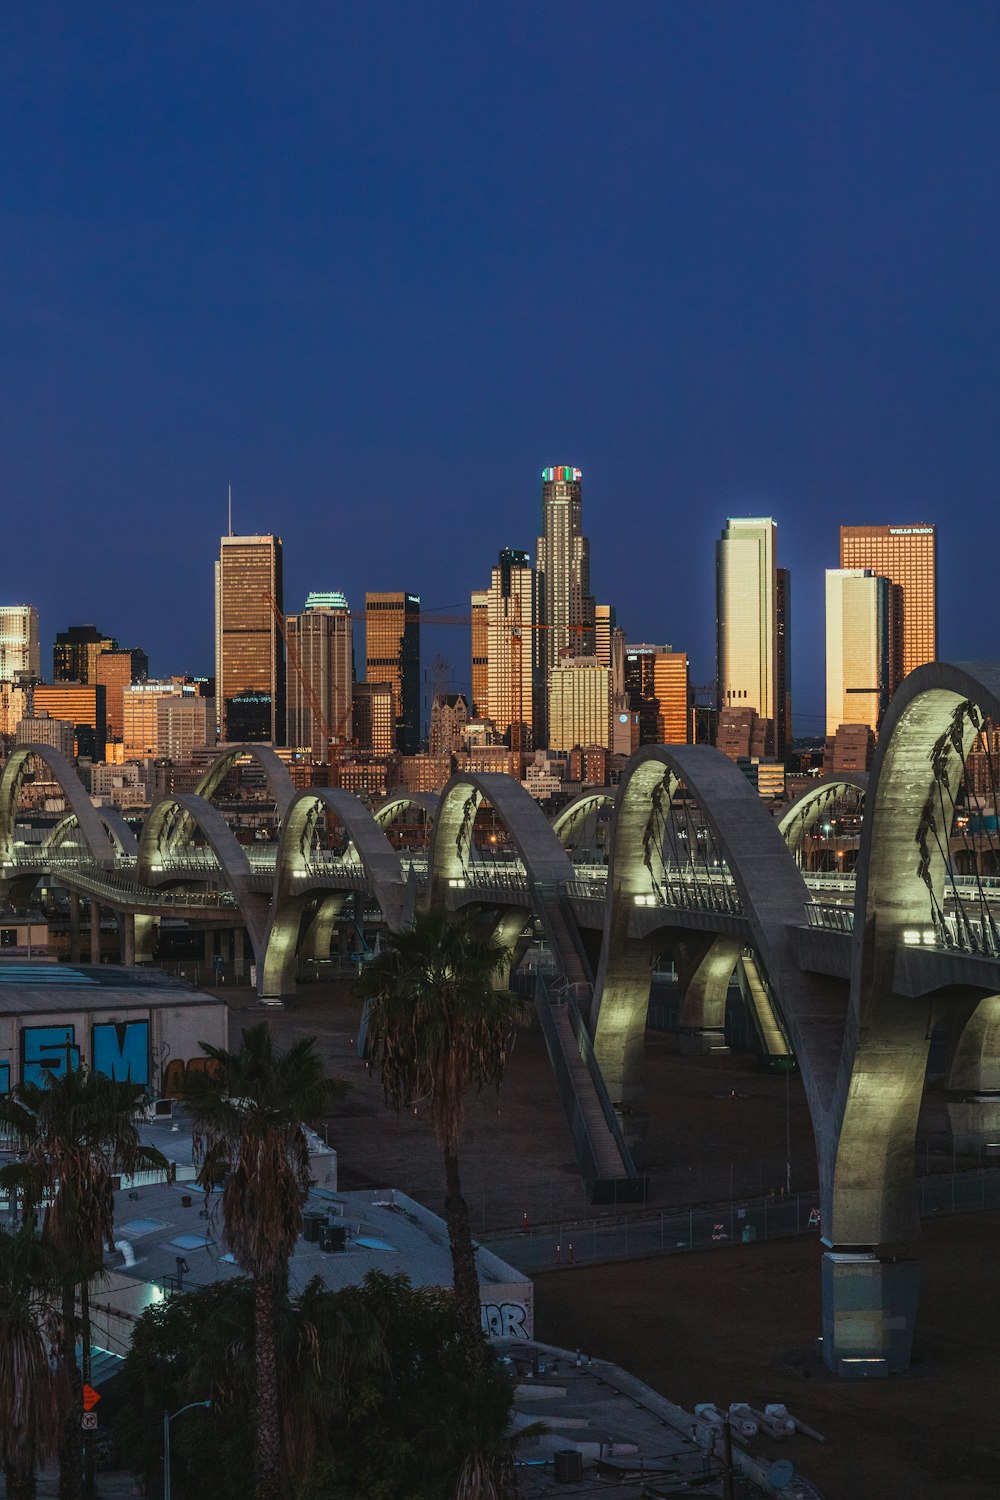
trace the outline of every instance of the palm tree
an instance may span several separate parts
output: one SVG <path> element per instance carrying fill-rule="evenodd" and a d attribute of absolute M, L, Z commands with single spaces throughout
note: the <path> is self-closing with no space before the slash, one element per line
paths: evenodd
<path fill-rule="evenodd" d="M 89 1357 L 90 1340 L 88 1291 L 90 1279 L 102 1268 L 104 1251 L 113 1247 L 114 1179 L 144 1170 L 166 1171 L 167 1163 L 158 1151 L 141 1144 L 136 1118 L 145 1096 L 144 1088 L 82 1067 L 49 1077 L 44 1085 L 22 1082 L 0 1100 L 0 1133 L 15 1144 L 22 1158 L 0 1170 L 0 1185 L 21 1194 L 25 1216 L 32 1220 L 45 1202 L 41 1236 L 59 1260 L 62 1301 L 59 1356 L 65 1373 L 67 1389 L 59 1447 L 60 1500 L 78 1500 L 81 1491 L 83 1384 Z M 85 1371 L 77 1365 L 76 1345 L 82 1331 Z M 77 1317 L 78 1288 L 83 1317 Z"/>
<path fill-rule="evenodd" d="M 518 1025 L 524 1022 L 528 1009 L 518 997 L 497 985 L 510 962 L 510 951 L 494 940 L 477 937 L 470 918 L 436 908 L 417 915 L 409 927 L 386 938 L 384 948 L 359 977 L 357 989 L 367 1003 L 367 1054 L 380 1070 L 385 1099 L 398 1111 L 428 1098 L 433 1132 L 443 1154 L 447 1187 L 446 1211 L 459 1322 L 468 1363 L 481 1365 L 483 1346 L 478 1278 L 468 1208 L 461 1191 L 458 1152 L 464 1124 L 465 1099 L 469 1089 L 499 1088 Z"/>
<path fill-rule="evenodd" d="M 310 1184 L 308 1146 L 303 1125 L 330 1113 L 343 1087 L 327 1076 L 313 1037 L 302 1039 L 284 1053 L 275 1050 L 266 1022 L 245 1030 L 239 1051 L 231 1052 L 201 1044 L 213 1070 L 200 1075 L 189 1070 L 186 1103 L 194 1123 L 196 1149 L 201 1158 L 200 1182 L 207 1188 L 222 1182 L 223 1241 L 243 1270 L 253 1279 L 255 1300 L 256 1446 L 256 1493 L 259 1500 L 278 1500 L 288 1489 L 283 1461 L 277 1349 L 277 1308 L 287 1284 L 288 1262 L 302 1225 L 302 1212 Z"/>
<path fill-rule="evenodd" d="M 34 1500 L 36 1489 L 36 1469 L 53 1455 L 58 1444 L 59 1426 L 58 1383 L 50 1361 L 51 1335 L 56 1318 L 49 1298 L 57 1281 L 54 1260 L 38 1237 L 31 1218 L 15 1234 L 0 1230 L 0 1450 L 9 1500 Z"/>

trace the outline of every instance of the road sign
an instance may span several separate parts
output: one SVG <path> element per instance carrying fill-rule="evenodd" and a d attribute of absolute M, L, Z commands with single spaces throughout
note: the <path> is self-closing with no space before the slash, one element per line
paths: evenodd
<path fill-rule="evenodd" d="M 92 1411 L 85 1411 L 81 1416 L 81 1427 L 83 1431 L 96 1431 L 98 1426 L 98 1421 L 96 1412 Z"/>
<path fill-rule="evenodd" d="M 83 1385 L 83 1401 L 84 1411 L 87 1413 L 91 1412 L 96 1405 L 101 1399 L 99 1392 L 89 1384 Z"/>

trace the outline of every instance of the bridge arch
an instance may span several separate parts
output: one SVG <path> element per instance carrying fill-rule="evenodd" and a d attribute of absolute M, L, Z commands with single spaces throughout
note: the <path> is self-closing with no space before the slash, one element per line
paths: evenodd
<path fill-rule="evenodd" d="M 401 862 L 375 818 L 353 793 L 335 788 L 311 788 L 298 793 L 287 807 L 279 840 L 263 964 L 258 968 L 258 992 L 262 999 L 276 1000 L 295 991 L 296 962 L 301 936 L 302 919 L 308 902 L 316 902 L 317 888 L 324 889 L 322 878 L 304 879 L 309 873 L 314 832 L 321 818 L 338 822 L 350 838 L 344 862 L 357 864 L 358 871 L 373 887 L 390 928 L 399 928 L 405 917 L 407 888 L 403 879 Z M 332 878 L 325 897 L 320 897 L 320 914 L 326 922 L 343 901 Z"/>
<path fill-rule="evenodd" d="M 251 867 L 246 853 L 220 812 L 213 804 L 195 793 L 179 793 L 161 797 L 151 807 L 139 841 L 137 875 L 139 885 L 161 886 L 170 880 L 169 861 L 179 853 L 175 832 L 179 823 L 186 828 L 185 843 L 189 840 L 191 830 L 200 830 L 218 862 L 220 872 L 234 896 L 245 924 L 259 965 L 265 931 L 267 898 L 253 889 Z"/>
<path fill-rule="evenodd" d="M 559 811 L 551 821 L 551 827 L 564 848 L 568 848 L 571 835 L 580 822 L 584 821 L 593 813 L 604 807 L 614 807 L 618 789 L 613 787 L 603 787 L 590 789 L 578 795 Z"/>
<path fill-rule="evenodd" d="M 195 789 L 195 794 L 208 801 L 212 800 L 225 777 L 238 761 L 248 757 L 256 761 L 264 773 L 275 802 L 278 818 L 283 820 L 287 808 L 295 795 L 295 789 L 285 763 L 271 745 L 260 743 L 226 745 L 210 766 Z"/>
<path fill-rule="evenodd" d="M 399 793 L 393 795 L 373 810 L 372 816 L 380 828 L 384 829 L 389 826 L 399 813 L 409 808 L 423 813 L 429 823 L 434 821 L 441 800 L 439 795 L 434 793 Z"/>
<path fill-rule="evenodd" d="M 797 856 L 801 854 L 808 836 L 822 820 L 828 809 L 850 791 L 859 792 L 863 800 L 869 780 L 868 773 L 843 773 L 819 779 L 791 803 L 779 820 L 778 826 L 790 850 Z"/>
<path fill-rule="evenodd" d="M 568 856 L 534 798 L 513 778 L 497 772 L 461 772 L 452 778 L 442 792 L 431 843 L 429 881 L 431 904 L 445 903 L 450 881 L 464 877 L 471 854 L 473 826 L 479 807 L 488 801 L 502 822 L 520 858 L 529 881 L 539 885 L 558 885 L 573 878 L 573 868 Z"/>
<path fill-rule="evenodd" d="M 985 717 L 1000 721 L 1000 665 L 932 663 L 911 672 L 897 692 L 882 727 L 871 778 L 858 862 L 851 968 L 851 1006 L 834 1112 L 839 1143 L 828 1227 L 831 1243 L 867 1246 L 910 1243 L 919 1235 L 915 1189 L 915 1138 L 930 1036 L 928 1002 L 935 1020 L 948 1014 L 953 1028 L 965 1026 L 976 1003 L 942 994 L 920 1002 L 896 993 L 897 952 L 914 941 L 933 946 L 951 946 L 942 911 L 950 878 L 949 827 L 968 755 Z M 882 1143 L 877 1153 L 870 1148 L 875 1137 Z"/>
<path fill-rule="evenodd" d="M 138 843 L 135 835 L 118 808 L 105 806 L 96 809 L 117 859 L 136 858 L 138 851 Z M 75 813 L 70 813 L 60 821 L 43 842 L 42 849 L 55 849 L 67 842 L 72 834 L 79 831 L 79 824 Z"/>
<path fill-rule="evenodd" d="M 620 786 L 612 827 L 604 937 L 591 1023 L 597 1053 L 611 1097 L 629 1107 L 641 1099 L 645 1024 L 652 959 L 663 941 L 662 926 L 674 920 L 683 934 L 685 918 L 668 916 L 670 902 L 663 900 L 653 870 L 655 840 L 663 838 L 663 816 L 680 784 L 691 794 L 729 873 L 719 875 L 717 909 L 691 918 L 692 936 L 712 939 L 690 960 L 696 969 L 707 962 L 716 984 L 727 957 L 719 940 L 743 937 L 760 957 L 771 993 L 781 998 L 782 1016 L 794 1046 L 812 1102 L 819 1108 L 833 1093 L 843 1011 L 831 1016 L 824 983 L 800 971 L 792 950 L 787 927 L 801 922 L 809 893 L 775 821 L 741 770 L 712 746 L 646 746 L 631 759 Z M 838 1050 L 829 1057 L 834 1039 Z"/>
<path fill-rule="evenodd" d="M 0 776 L 0 862 L 10 864 L 14 860 L 16 813 L 21 790 L 27 777 L 32 759 L 41 761 L 53 776 L 77 821 L 82 838 L 96 864 L 105 868 L 114 863 L 114 844 L 109 830 L 85 789 L 76 769 L 67 758 L 54 748 L 43 744 L 15 747 Z"/>

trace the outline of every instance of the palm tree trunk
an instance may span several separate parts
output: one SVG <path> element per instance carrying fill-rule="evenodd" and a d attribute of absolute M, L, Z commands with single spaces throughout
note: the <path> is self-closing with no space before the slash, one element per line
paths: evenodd
<path fill-rule="evenodd" d="M 473 1369 L 483 1364 L 484 1345 L 481 1326 L 480 1293 L 468 1208 L 462 1195 L 457 1154 L 445 1147 L 444 1154 L 447 1187 L 446 1214 L 453 1268 L 454 1289 L 459 1330 L 466 1360 Z"/>
<path fill-rule="evenodd" d="M 266 1277 L 258 1277 L 255 1282 L 255 1353 L 257 1409 L 256 1464 L 256 1500 L 279 1500 L 288 1492 L 282 1461 L 278 1388 L 276 1320 L 276 1289 L 274 1281 Z"/>
<path fill-rule="evenodd" d="M 59 1500 L 80 1500 L 82 1471 L 82 1380 L 76 1357 L 77 1320 L 76 1315 L 76 1282 L 68 1281 L 63 1283 L 62 1312 L 62 1341 L 61 1356 L 66 1370 L 68 1393 L 61 1428 L 59 1446 Z"/>
<path fill-rule="evenodd" d="M 35 1500 L 36 1492 L 36 1481 L 34 1469 L 27 1469 L 11 1464 L 5 1464 L 4 1469 L 5 1485 L 7 1500 Z"/>
<path fill-rule="evenodd" d="M 91 1347 L 90 1282 L 85 1276 L 80 1285 L 80 1316 L 82 1351 L 82 1383 L 88 1386 L 91 1382 Z M 84 1500 L 94 1500 L 96 1471 L 96 1453 L 94 1433 L 90 1431 L 82 1437 L 84 1464 L 83 1490 Z"/>

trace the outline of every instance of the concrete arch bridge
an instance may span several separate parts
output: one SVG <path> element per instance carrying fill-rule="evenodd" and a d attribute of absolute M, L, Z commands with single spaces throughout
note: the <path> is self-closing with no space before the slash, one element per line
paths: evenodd
<path fill-rule="evenodd" d="M 90 804 L 71 766 L 41 747 L 11 757 L 0 780 L 0 884 L 16 893 L 47 871 L 78 898 L 118 911 L 140 958 L 155 920 L 169 910 L 197 921 L 245 927 L 256 961 L 259 997 L 269 1003 L 293 991 L 297 956 L 322 952 L 337 915 L 348 898 L 377 902 L 389 926 L 404 924 L 420 902 L 471 909 L 518 954 L 540 924 L 556 961 L 556 977 L 539 984 L 538 1011 L 584 1179 L 595 1201 L 628 1201 L 644 1191 L 633 1126 L 642 1114 L 644 1036 L 652 965 L 665 949 L 675 958 L 685 1026 L 708 1033 L 720 1025 L 727 986 L 735 969 L 771 1057 L 801 1070 L 817 1142 L 822 1200 L 825 1358 L 842 1373 L 904 1367 L 909 1358 L 917 1296 L 919 1227 L 915 1207 L 915 1134 L 932 1027 L 948 1028 L 951 1088 L 984 1098 L 1000 1097 L 1000 891 L 991 873 L 1000 852 L 1000 801 L 974 752 L 984 718 L 1000 721 L 1000 666 L 934 664 L 911 674 L 892 703 L 870 777 L 819 782 L 777 822 L 735 765 L 707 746 L 647 747 L 631 758 L 619 788 L 590 791 L 549 823 L 536 803 L 509 777 L 466 774 L 454 777 L 438 800 L 397 798 L 372 815 L 349 794 L 324 788 L 295 793 L 279 758 L 261 747 L 228 747 L 195 793 L 163 798 L 150 810 L 139 839 Z M 241 754 L 254 754 L 270 783 L 279 835 L 273 844 L 239 844 L 215 802 L 225 772 Z M 15 814 L 32 753 L 62 787 L 70 813 L 43 845 L 20 842 Z M 397 850 L 389 839 L 394 821 L 418 819 L 432 829 L 429 847 Z M 834 821 L 846 828 L 852 860 L 816 869 L 816 845 L 835 845 Z M 476 835 L 484 807 L 506 832 L 496 858 Z"/>

